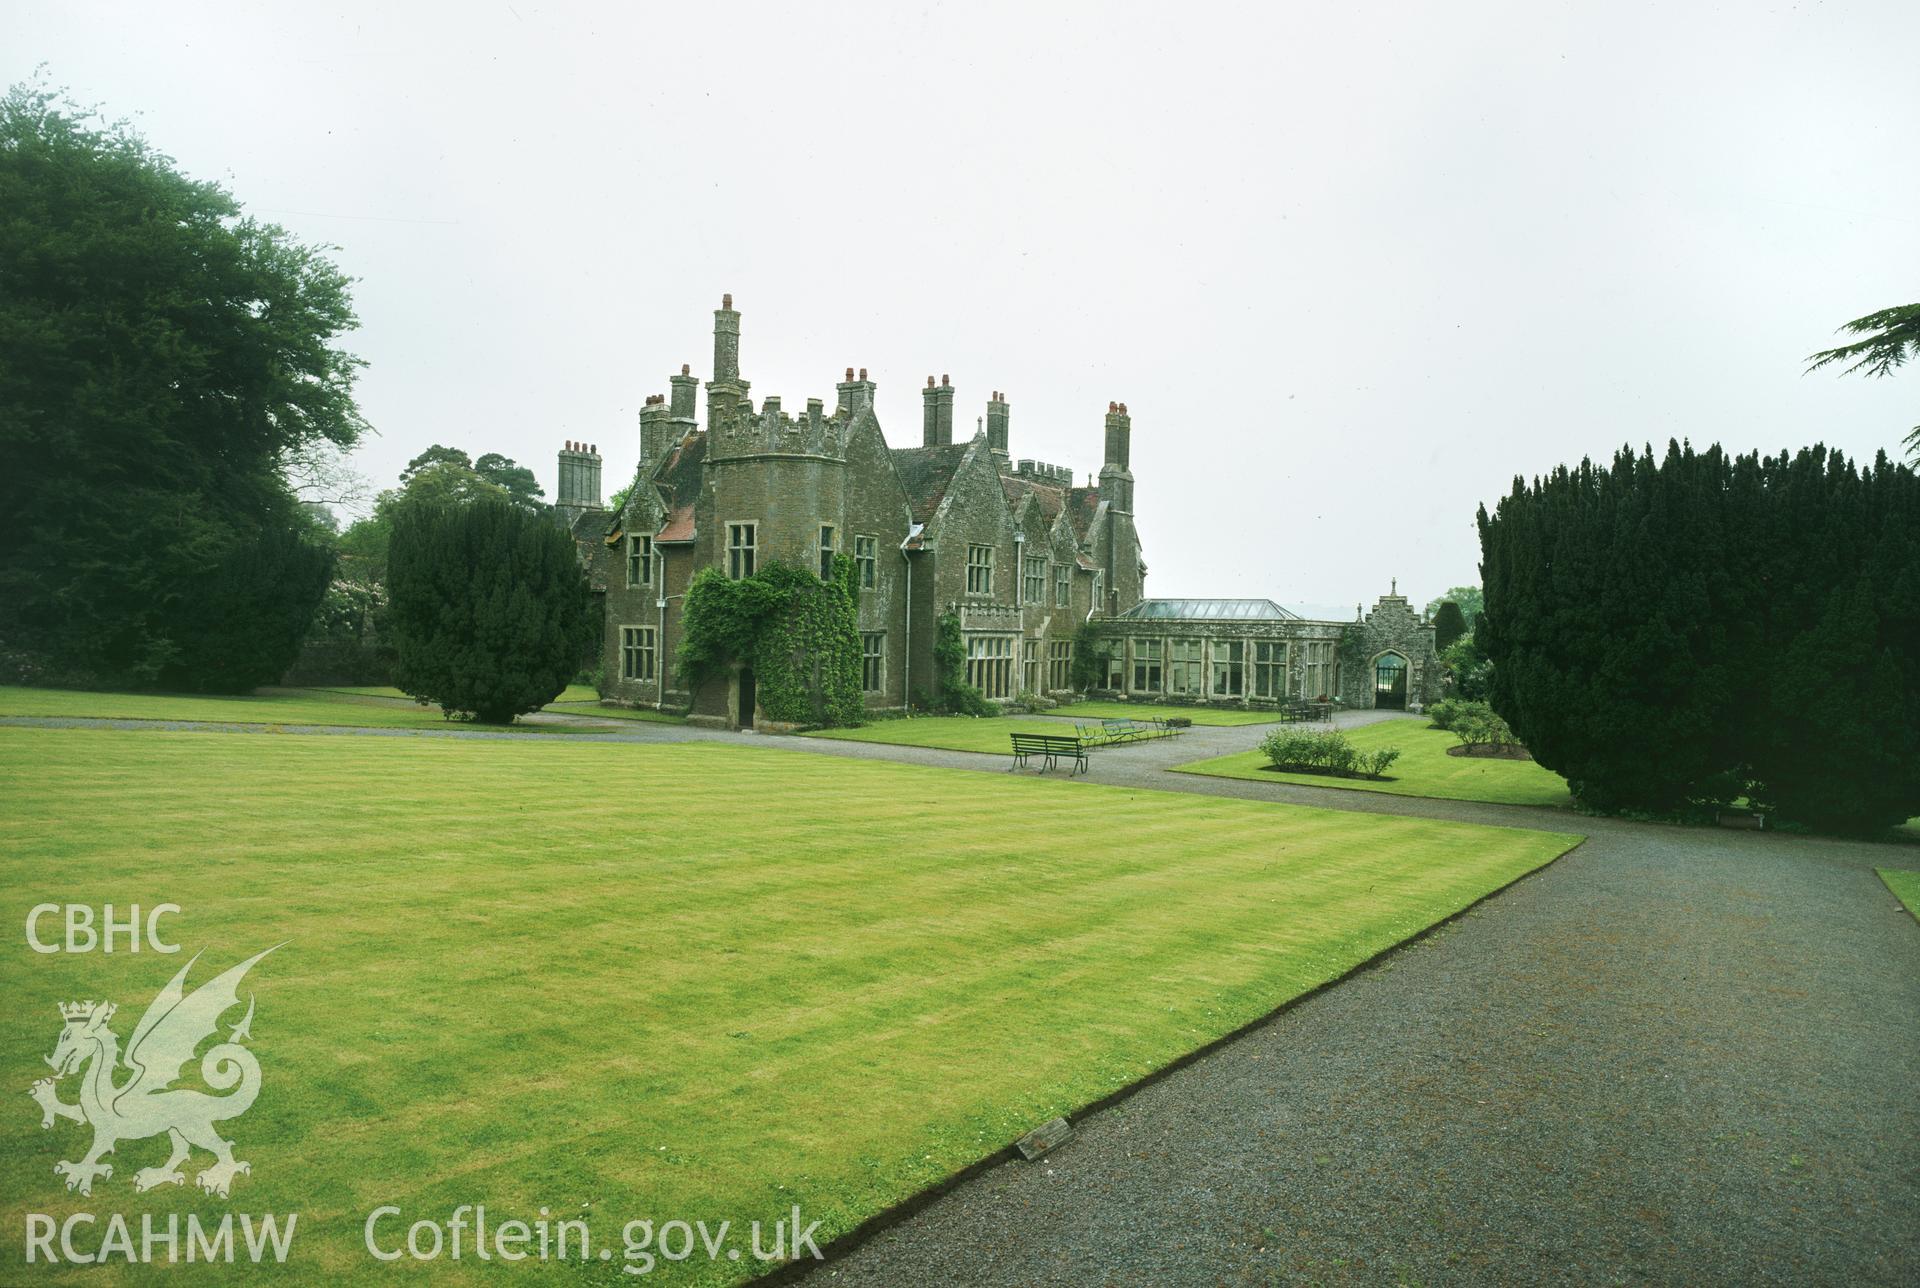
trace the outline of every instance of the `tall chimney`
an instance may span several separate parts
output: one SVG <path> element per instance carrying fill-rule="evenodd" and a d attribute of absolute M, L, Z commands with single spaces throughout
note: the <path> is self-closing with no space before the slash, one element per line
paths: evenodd
<path fill-rule="evenodd" d="M 859 369 L 857 379 L 853 367 L 846 368 L 846 379 L 836 386 L 838 394 L 838 410 L 852 416 L 871 407 L 874 401 L 875 385 L 868 379 L 867 368 Z"/>
<path fill-rule="evenodd" d="M 697 378 L 691 375 L 689 364 L 683 364 L 678 375 L 670 377 L 671 393 L 670 411 L 673 419 L 693 423 L 696 418 L 696 395 L 699 382 Z"/>
<path fill-rule="evenodd" d="M 1133 477 L 1129 469 L 1130 447 L 1130 418 L 1125 403 L 1111 402 L 1105 418 L 1105 444 L 1104 463 L 1099 476 L 1103 499 L 1115 510 L 1131 513 L 1133 508 Z"/>
<path fill-rule="evenodd" d="M 949 382 L 947 375 L 943 374 L 937 393 L 937 430 L 941 444 L 951 444 L 953 440 L 953 401 L 954 391 Z"/>
<path fill-rule="evenodd" d="M 640 468 L 649 473 L 656 468 L 684 433 L 684 428 L 673 424 L 672 409 L 663 395 L 656 394 L 648 396 L 639 414 L 640 432 Z"/>
<path fill-rule="evenodd" d="M 601 508 L 601 476 L 602 462 L 595 446 L 567 440 L 559 454 L 556 506 L 568 512 L 569 522 L 580 510 Z"/>
<path fill-rule="evenodd" d="M 713 380 L 717 383 L 736 383 L 740 372 L 738 368 L 740 328 L 740 314 L 733 309 L 731 297 L 730 293 L 723 295 L 722 306 L 714 313 L 714 343 Z"/>
<path fill-rule="evenodd" d="M 944 445 L 951 442 L 950 429 L 945 439 L 941 435 L 939 417 L 939 391 L 933 376 L 928 375 L 926 388 L 922 391 L 923 401 L 923 445 L 928 447 Z"/>
<path fill-rule="evenodd" d="M 994 391 L 987 404 L 986 415 L 986 431 L 990 450 L 1003 461 L 1009 458 L 1009 406 L 1002 391 Z"/>

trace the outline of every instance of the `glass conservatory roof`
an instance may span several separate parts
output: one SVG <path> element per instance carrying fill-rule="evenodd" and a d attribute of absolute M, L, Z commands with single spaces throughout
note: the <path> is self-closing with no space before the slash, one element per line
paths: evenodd
<path fill-rule="evenodd" d="M 1298 616 L 1268 599 L 1145 599 L 1119 614 L 1118 620 L 1299 620 Z"/>

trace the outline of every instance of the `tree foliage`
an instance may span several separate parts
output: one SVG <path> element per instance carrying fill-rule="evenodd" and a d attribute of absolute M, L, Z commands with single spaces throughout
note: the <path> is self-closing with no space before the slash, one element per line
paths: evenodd
<path fill-rule="evenodd" d="M 598 626 L 587 583 L 571 538 L 545 517 L 494 498 L 461 505 L 403 507 L 394 517 L 387 582 L 396 682 L 403 691 L 452 715 L 471 716 L 487 723 L 504 723 L 557 699 L 595 642 Z"/>
<path fill-rule="evenodd" d="M 1439 605 L 1432 618 L 1435 631 L 1435 646 L 1437 651 L 1442 652 L 1468 632 L 1467 621 L 1459 604 L 1453 600 L 1444 600 Z"/>
<path fill-rule="evenodd" d="M 1102 636 L 1092 621 L 1083 621 L 1076 629 L 1071 657 L 1070 680 L 1072 688 L 1082 693 L 1105 688 L 1110 677 L 1110 668 L 1118 646 L 1115 640 Z"/>
<path fill-rule="evenodd" d="M 1670 444 L 1664 459 L 1623 449 L 1608 469 L 1588 462 L 1514 489 L 1492 517 L 1479 513 L 1487 607 L 1474 635 L 1493 663 L 1491 701 L 1539 762 L 1566 775 L 1577 797 L 1592 807 L 1667 812 L 1747 795 L 1787 819 L 1827 829 L 1871 831 L 1920 813 L 1920 479 L 1882 455 L 1866 471 L 1818 446 L 1790 455 L 1737 457 Z"/>
<path fill-rule="evenodd" d="M 218 185 L 189 179 L 124 124 L 106 124 L 41 87 L 14 87 L 0 103 L 0 486 L 0 624 L 8 651 L 32 658 L 42 674 L 77 682 L 238 691 L 279 677 L 327 585 L 331 556 L 285 480 L 289 463 L 351 446 L 365 429 L 352 395 L 359 361 L 333 343 L 356 325 L 345 278 L 322 252 L 253 219 Z"/>
<path fill-rule="evenodd" d="M 1482 589 L 1478 586 L 1456 586 L 1426 605 L 1425 611 L 1430 616 L 1436 614 L 1444 603 L 1450 601 L 1458 606 L 1469 629 L 1475 619 L 1484 609 L 1484 599 Z"/>
<path fill-rule="evenodd" d="M 1876 377 L 1886 377 L 1912 359 L 1920 359 L 1920 303 L 1882 309 L 1843 324 L 1838 331 L 1864 338 L 1833 348 L 1816 352 L 1808 357 L 1808 373 L 1842 363 L 1842 374 L 1861 373 Z M 1920 426 L 1915 426 L 1903 439 L 1910 458 L 1920 462 Z"/>

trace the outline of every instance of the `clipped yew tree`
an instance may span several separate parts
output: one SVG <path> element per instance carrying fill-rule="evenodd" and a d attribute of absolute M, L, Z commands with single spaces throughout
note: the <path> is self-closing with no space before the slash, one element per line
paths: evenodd
<path fill-rule="evenodd" d="M 450 716 L 504 724 L 559 697 L 591 647 L 596 627 L 589 588 L 571 537 L 542 514 L 504 501 L 488 499 L 463 504 L 401 507 L 394 516 L 388 564 L 390 627 L 396 655 L 395 682 L 407 694 L 439 706 Z"/>
<path fill-rule="evenodd" d="M 1604 468 L 1589 461 L 1514 487 L 1492 515 L 1479 511 L 1486 602 L 1474 639 L 1493 663 L 1490 700 L 1540 763 L 1563 774 L 1581 803 L 1600 809 L 1669 813 L 1718 806 L 1744 795 L 1782 820 L 1842 832 L 1880 830 L 1920 813 L 1920 479 L 1882 454 L 1867 470 L 1819 445 L 1793 454 L 1738 456 L 1671 443 L 1663 458 L 1625 448 Z"/>

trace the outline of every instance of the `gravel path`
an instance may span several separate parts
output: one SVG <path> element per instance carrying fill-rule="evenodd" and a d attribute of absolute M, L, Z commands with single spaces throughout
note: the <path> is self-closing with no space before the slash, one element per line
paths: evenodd
<path fill-rule="evenodd" d="M 1168 766 L 1249 746 L 1258 730 L 1197 728 L 1179 738 L 1095 752 L 1091 781 L 1589 834 L 1583 847 L 1436 932 L 1293 1008 L 1234 1043 L 1078 1124 L 1070 1142 L 1035 1163 L 1009 1162 L 982 1172 L 808 1277 L 812 1284 L 1154 1284 L 1598 1282 L 1920 1283 L 1920 931 L 1872 872 L 1875 865 L 1920 866 L 1890 846 L 1591 819 L 1559 811 L 1167 774 Z M 555 740 L 766 742 L 753 736 L 652 724 L 591 733 L 354 729 L 3 718 L 10 725 Z M 1003 758 L 818 739 L 780 738 L 793 751 L 1004 772 Z"/>
<path fill-rule="evenodd" d="M 1911 1284 L 1920 1281 L 1920 930 L 1871 872 L 1899 855 L 1885 846 L 1625 823 L 1544 811 L 1295 788 L 1314 804 L 1582 830 L 1589 843 L 1455 922 L 1078 1126 L 1073 1140 L 1035 1163 L 1009 1162 L 982 1173 L 808 1278 L 809 1284 L 1153 1284 L 1598 1282 Z"/>

